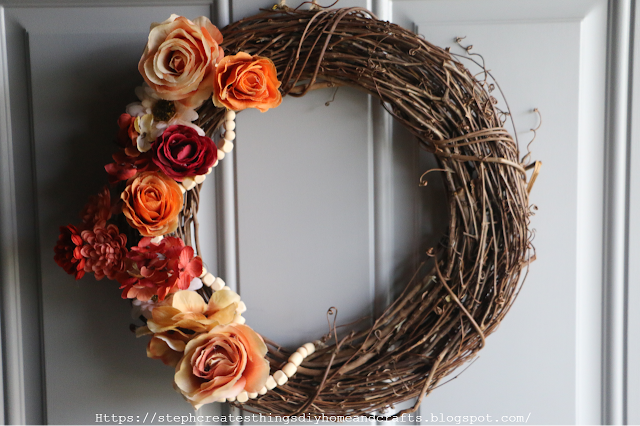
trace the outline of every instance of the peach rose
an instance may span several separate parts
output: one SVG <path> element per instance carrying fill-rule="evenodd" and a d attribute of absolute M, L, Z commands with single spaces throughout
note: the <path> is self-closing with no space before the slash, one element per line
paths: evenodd
<path fill-rule="evenodd" d="M 197 409 L 203 405 L 223 399 L 235 397 L 244 390 L 248 392 L 257 392 L 264 386 L 269 374 L 269 363 L 265 358 L 267 348 L 261 337 L 248 326 L 239 324 L 230 324 L 216 327 L 209 332 L 196 337 L 187 344 L 182 358 L 177 365 L 174 379 L 176 389 Z"/>
<path fill-rule="evenodd" d="M 178 224 L 178 216 L 183 206 L 183 197 L 179 185 L 172 179 L 160 172 L 148 171 L 140 173 L 129 180 L 127 186 L 120 196 L 123 201 L 122 210 L 129 224 L 144 236 L 151 237 L 160 236 L 176 231 Z"/>
<path fill-rule="evenodd" d="M 167 100 L 180 101 L 186 105 L 197 107 L 211 94 L 212 89 L 210 77 L 217 60 L 223 56 L 223 50 L 219 45 L 223 39 L 222 34 L 206 17 L 202 16 L 193 21 L 177 15 L 172 14 L 170 18 L 161 23 L 154 23 L 151 27 L 147 44 L 138 66 L 139 71 L 149 86 L 158 93 L 160 97 Z"/>
<path fill-rule="evenodd" d="M 240 52 L 235 55 L 222 58 L 215 69 L 213 86 L 214 90 L 213 103 L 219 107 L 226 107 L 237 112 L 246 108 L 258 108 L 262 113 L 281 104 L 282 98 L 279 88 L 281 84 L 278 80 L 276 68 L 270 59 L 257 56 L 252 56 L 244 52 Z"/>

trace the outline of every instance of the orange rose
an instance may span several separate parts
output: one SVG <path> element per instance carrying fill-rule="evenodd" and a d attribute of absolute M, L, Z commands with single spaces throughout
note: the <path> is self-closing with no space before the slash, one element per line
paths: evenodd
<path fill-rule="evenodd" d="M 123 201 L 123 212 L 129 224 L 144 236 L 151 237 L 160 236 L 176 231 L 178 224 L 178 215 L 182 209 L 183 197 L 179 186 L 174 180 L 159 172 L 147 171 L 139 174 L 129 180 L 127 186 L 120 196 Z"/>
<path fill-rule="evenodd" d="M 138 65 L 138 69 L 149 86 L 158 93 L 160 97 L 167 100 L 180 101 L 189 106 L 197 107 L 210 95 L 212 90 L 210 76 L 217 60 L 223 56 L 223 52 L 219 45 L 223 41 L 222 33 L 204 16 L 198 18 L 193 22 L 183 17 L 173 14 L 169 19 L 161 23 L 152 23 L 147 45 Z"/>
<path fill-rule="evenodd" d="M 246 108 L 258 108 L 262 113 L 281 104 L 282 98 L 279 88 L 281 84 L 278 80 L 276 68 L 270 59 L 257 56 L 252 56 L 244 52 L 240 52 L 235 55 L 222 58 L 215 69 L 213 86 L 214 90 L 213 103 L 219 107 L 226 107 L 237 112 Z"/>
<path fill-rule="evenodd" d="M 248 326 L 239 324 L 231 324 L 214 327 L 210 332 L 197 336 L 187 344 L 182 358 L 177 365 L 174 379 L 176 389 L 197 409 L 205 404 L 218 401 L 222 399 L 235 397 L 244 390 L 248 392 L 257 392 L 264 386 L 269 374 L 269 363 L 265 358 L 267 348 L 261 337 Z"/>

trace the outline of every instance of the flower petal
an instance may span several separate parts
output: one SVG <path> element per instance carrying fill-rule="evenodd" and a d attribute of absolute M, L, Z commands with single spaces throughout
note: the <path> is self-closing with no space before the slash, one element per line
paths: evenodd
<path fill-rule="evenodd" d="M 175 293 L 173 297 L 172 306 L 176 309 L 182 312 L 187 312 L 204 313 L 207 309 L 207 305 L 204 300 L 197 292 L 188 290 L 183 290 Z"/>

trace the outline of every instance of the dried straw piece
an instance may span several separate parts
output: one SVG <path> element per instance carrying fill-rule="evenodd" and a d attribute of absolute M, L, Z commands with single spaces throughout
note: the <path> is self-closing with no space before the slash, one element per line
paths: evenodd
<path fill-rule="evenodd" d="M 416 137 L 423 148 L 438 158 L 448 194 L 449 230 L 440 247 L 425 254 L 425 260 L 404 290 L 368 330 L 343 332 L 340 341 L 335 328 L 320 340 L 319 349 L 302 363 L 297 372 L 286 384 L 242 405 L 245 410 L 280 415 L 361 415 L 384 410 L 406 400 L 418 398 L 414 406 L 397 414 L 414 412 L 422 401 L 447 375 L 475 356 L 510 308 L 519 291 L 521 273 L 528 264 L 527 254 L 532 247 L 528 228 L 530 213 L 525 172 L 516 143 L 503 127 L 493 98 L 485 91 L 486 81 L 480 82 L 447 51 L 432 45 L 408 30 L 380 20 L 363 8 L 293 10 L 283 6 L 234 23 L 222 30 L 226 55 L 242 51 L 271 58 L 276 66 L 284 95 L 301 96 L 318 88 L 352 86 L 378 98 L 387 111 Z M 197 245 L 198 185 L 186 198 L 180 234 L 190 241 L 192 232 Z M 200 109 L 199 125 L 211 136 L 224 121 L 224 111 L 208 104 Z M 265 338 L 270 347 L 268 356 L 274 372 L 285 364 L 290 352 Z M 203 295 L 208 298 L 210 289 L 202 289 Z"/>

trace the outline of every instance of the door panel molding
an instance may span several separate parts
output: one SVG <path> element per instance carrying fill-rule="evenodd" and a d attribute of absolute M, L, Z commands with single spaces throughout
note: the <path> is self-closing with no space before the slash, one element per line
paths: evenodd
<path fill-rule="evenodd" d="M 611 1 L 609 6 L 606 111 L 606 127 L 604 223 L 604 259 L 603 350 L 603 405 L 602 424 L 626 424 L 627 418 L 627 376 L 627 313 L 628 281 L 627 269 L 628 265 L 629 197 L 629 173 L 631 82 L 630 67 L 632 55 L 632 46 L 633 2 L 629 0 Z"/>
<path fill-rule="evenodd" d="M 46 416 L 46 404 L 44 400 L 43 351 L 41 332 L 42 315 L 40 297 L 37 215 L 32 166 L 32 137 L 29 73 L 28 34 L 15 19 L 14 10 L 4 8 L 3 19 L 3 75 L 6 82 L 4 98 L 6 112 L 3 116 L 6 126 L 2 136 L 6 144 L 2 158 L 12 164 L 2 170 L 3 186 L 2 200 L 8 200 L 2 226 L 6 231 L 7 251 L 2 250 L 7 275 L 3 281 L 3 339 L 5 371 L 4 396 L 7 422 L 12 424 L 31 423 L 44 423 Z"/>
<path fill-rule="evenodd" d="M 18 253 L 17 217 L 14 187 L 13 153 L 11 135 L 11 117 L 10 112 L 7 43 L 4 7 L 0 6 L 0 74 L 1 78 L 0 87 L 0 197 L 2 201 L 0 215 L 0 239 L 2 258 L 1 270 L 2 274 L 2 317 L 0 321 L 2 328 L 2 338 L 0 342 L 2 369 L 0 376 L 2 387 L 0 394 L 2 398 L 2 407 L 0 407 L 0 419 L 4 424 L 24 423 L 24 399 L 22 370 L 21 317 L 19 289 L 19 265 L 17 256 L 8 256 L 7 253 Z"/>
<path fill-rule="evenodd" d="M 640 82 L 638 78 L 640 67 L 640 8 L 636 3 L 632 11 L 634 31 L 633 36 L 633 47 L 631 82 L 631 132 L 629 148 L 629 184 L 628 245 L 627 273 L 628 293 L 628 308 L 627 331 L 628 335 L 627 358 L 627 402 L 638 401 L 640 397 L 640 363 L 637 355 L 640 350 L 640 308 L 640 287 L 638 277 L 640 277 L 640 120 Z M 628 402 L 627 409 L 627 424 L 640 424 L 640 405 Z"/>

